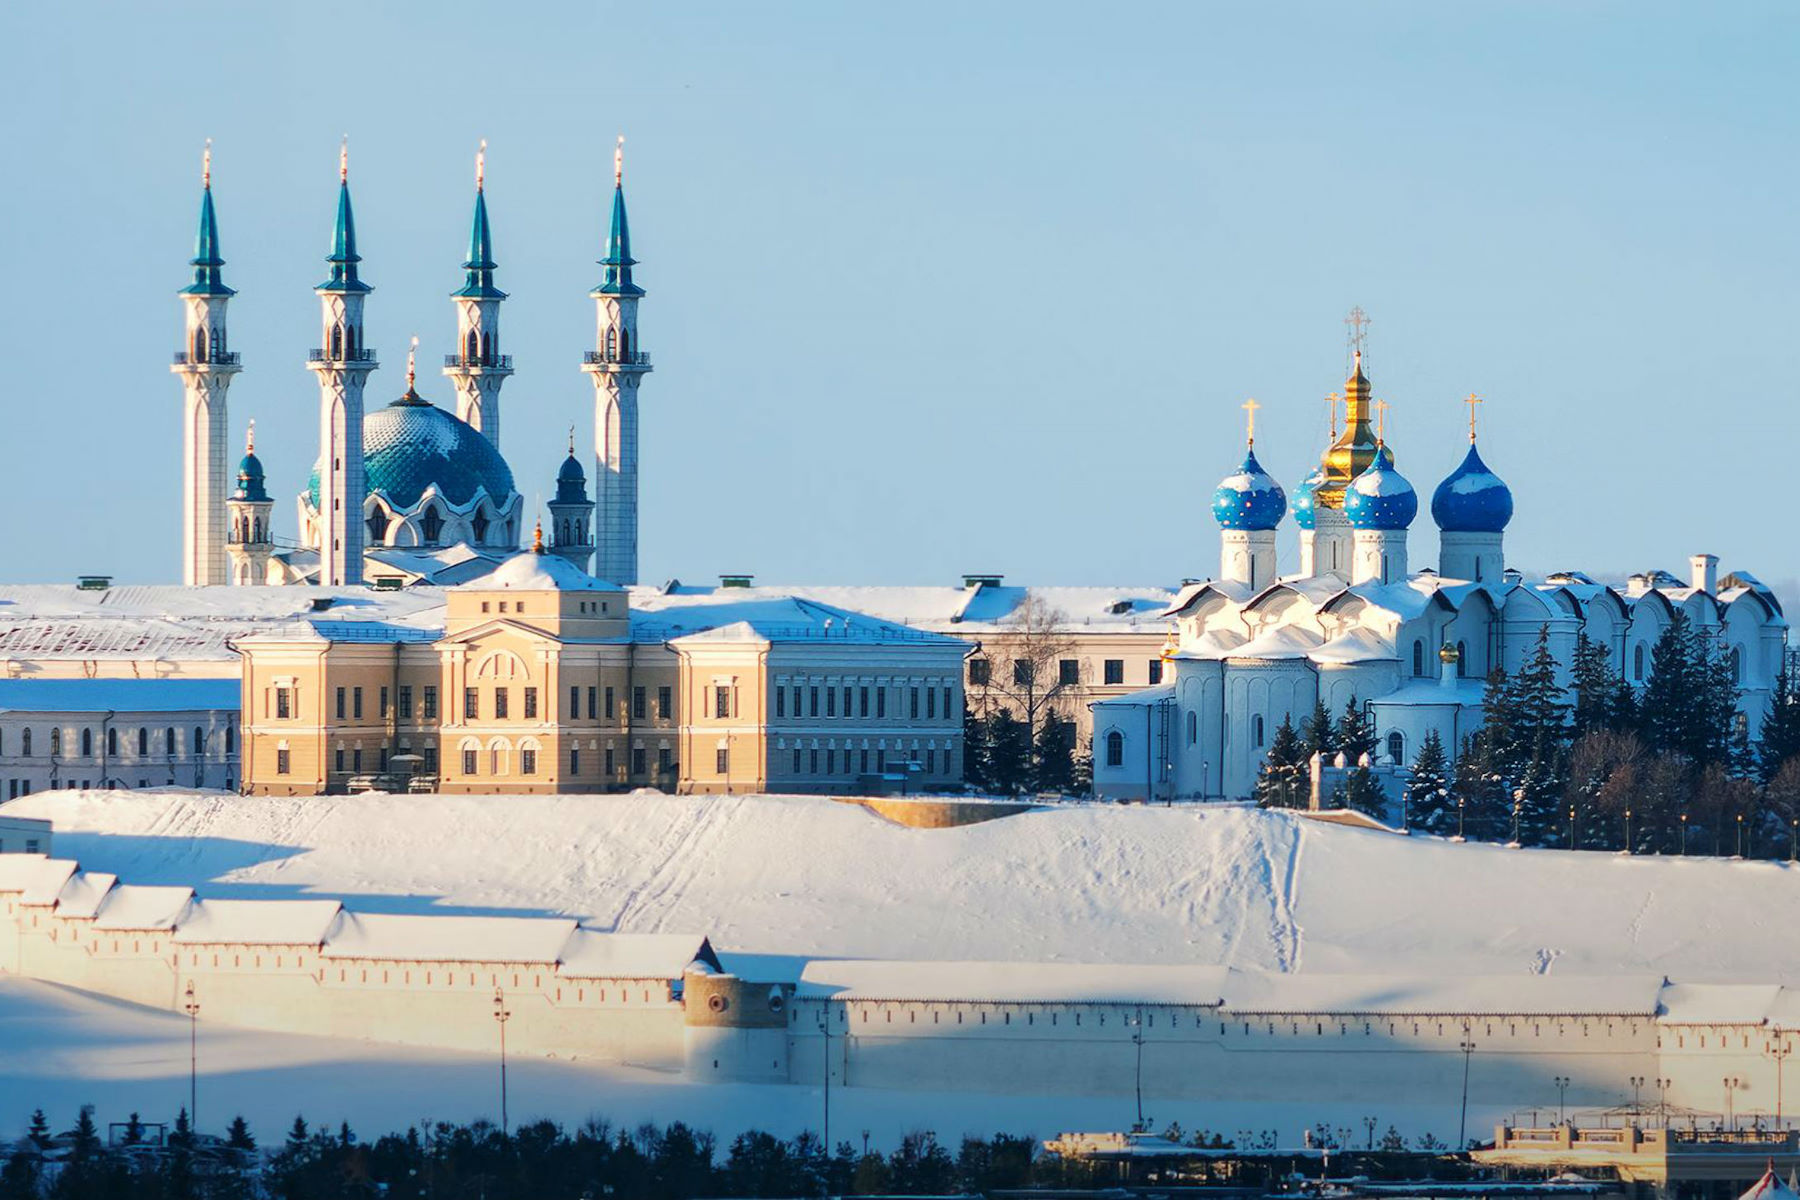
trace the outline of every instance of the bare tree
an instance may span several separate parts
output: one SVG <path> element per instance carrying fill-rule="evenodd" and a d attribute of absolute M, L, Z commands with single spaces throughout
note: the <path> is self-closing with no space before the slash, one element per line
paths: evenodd
<path fill-rule="evenodd" d="M 977 684 L 977 705 L 984 714 L 1003 707 L 1014 713 L 1035 737 L 1045 716 L 1059 715 L 1066 694 L 1079 686 L 1079 667 L 1073 680 L 1064 675 L 1062 663 L 1073 658 L 1075 641 L 1068 633 L 1068 615 L 1028 593 L 1022 604 L 1008 617 L 986 647 L 988 667 L 986 684 Z"/>

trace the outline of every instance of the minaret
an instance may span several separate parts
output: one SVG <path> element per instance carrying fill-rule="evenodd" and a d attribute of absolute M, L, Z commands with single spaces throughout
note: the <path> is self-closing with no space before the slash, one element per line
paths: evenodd
<path fill-rule="evenodd" d="M 236 490 L 227 500 L 229 534 L 227 547 L 231 566 L 231 583 L 240 586 L 260 586 L 267 583 L 269 562 L 273 549 L 271 522 L 273 502 L 267 491 L 264 470 L 254 451 L 254 421 L 247 431 L 245 454 L 239 465 Z"/>
<path fill-rule="evenodd" d="M 649 355 L 639 349 L 636 305 L 645 292 L 633 283 L 628 225 L 622 187 L 622 136 L 615 151 L 615 188 L 602 282 L 591 294 L 597 303 L 597 348 L 584 354 L 583 370 L 592 374 L 596 388 L 596 505 L 595 534 L 597 557 L 595 576 L 623 586 L 637 583 L 638 422 L 637 395 L 640 378 L 651 370 Z"/>
<path fill-rule="evenodd" d="M 574 432 L 571 428 L 568 456 L 557 473 L 555 496 L 548 506 L 552 519 L 552 536 L 553 552 L 585 571 L 593 552 L 592 527 L 595 506 L 588 497 L 584 470 L 575 453 Z"/>
<path fill-rule="evenodd" d="M 484 195 L 485 140 L 477 154 L 475 199 L 464 287 L 451 294 L 456 307 L 458 326 L 456 353 L 446 356 L 444 373 L 451 381 L 457 395 L 456 416 L 481 432 L 498 448 L 500 436 L 500 388 L 512 371 L 510 356 L 500 354 L 499 311 L 506 294 L 494 286 L 493 275 L 496 266 Z"/>
<path fill-rule="evenodd" d="M 363 392 L 368 376 L 377 366 L 374 353 L 364 346 L 363 302 L 371 287 L 359 279 L 352 206 L 347 183 L 347 139 L 340 158 L 340 190 L 328 279 L 314 289 L 322 303 L 322 347 L 310 352 L 308 367 L 316 373 L 320 386 L 320 440 L 321 454 L 318 521 L 319 583 L 324 586 L 348 586 L 362 583 L 364 528 Z"/>
<path fill-rule="evenodd" d="M 221 585 L 228 581 L 226 509 L 227 395 L 230 383 L 240 369 L 238 354 L 228 351 L 226 315 L 233 290 L 222 283 L 220 248 L 210 182 L 210 139 L 203 156 L 203 190 L 197 235 L 193 282 L 179 292 L 184 302 L 186 348 L 174 356 L 172 371 L 181 377 L 184 389 L 183 583 L 190 586 Z"/>

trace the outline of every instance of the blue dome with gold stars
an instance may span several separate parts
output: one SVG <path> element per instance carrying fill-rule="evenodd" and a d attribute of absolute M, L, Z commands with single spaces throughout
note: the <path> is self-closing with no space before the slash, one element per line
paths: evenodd
<path fill-rule="evenodd" d="M 1278 526 L 1286 510 L 1286 496 L 1279 483 L 1260 466 L 1252 449 L 1247 451 L 1246 456 L 1236 472 L 1222 480 L 1213 496 L 1213 515 L 1221 528 L 1237 530 L 1273 530 Z"/>
<path fill-rule="evenodd" d="M 1431 500 L 1431 514 L 1439 529 L 1446 532 L 1502 532 L 1509 522 L 1514 510 L 1513 497 L 1507 485 L 1485 465 L 1472 440 L 1465 458 L 1455 471 L 1438 485 Z"/>
<path fill-rule="evenodd" d="M 1303 530 L 1313 530 L 1315 526 L 1315 490 L 1327 480 L 1324 470 L 1321 466 L 1307 476 L 1297 487 L 1292 500 L 1292 511 L 1296 524 Z"/>
<path fill-rule="evenodd" d="M 1379 444 L 1375 458 L 1366 469 L 1353 479 L 1345 490 L 1343 508 L 1346 519 L 1354 529 L 1394 531 L 1408 529 L 1418 510 L 1418 496 L 1413 486 L 1395 467 L 1393 456 L 1385 444 Z"/>

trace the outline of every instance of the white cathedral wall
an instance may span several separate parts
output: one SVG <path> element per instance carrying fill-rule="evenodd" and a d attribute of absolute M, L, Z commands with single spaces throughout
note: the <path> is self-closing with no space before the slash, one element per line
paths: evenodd
<path fill-rule="evenodd" d="M 1178 660 L 1173 660 L 1177 703 L 1172 759 L 1175 765 L 1175 794 L 1181 798 L 1209 798 L 1221 795 L 1221 771 L 1224 736 L 1223 663 L 1216 660 Z"/>
<path fill-rule="evenodd" d="M 1319 679 L 1308 659 L 1274 660 L 1232 659 L 1224 663 L 1225 728 L 1220 758 L 1224 765 L 1222 793 L 1227 800 L 1250 796 L 1262 763 L 1275 732 L 1285 717 L 1298 724 L 1310 713 L 1318 696 Z"/>

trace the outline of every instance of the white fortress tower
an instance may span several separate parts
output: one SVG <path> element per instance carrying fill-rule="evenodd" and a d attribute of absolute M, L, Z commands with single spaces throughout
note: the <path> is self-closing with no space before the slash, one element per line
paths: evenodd
<path fill-rule="evenodd" d="M 498 449 L 500 438 L 500 387 L 512 372 L 510 356 L 500 353 L 499 313 L 506 294 L 494 286 L 495 263 L 484 195 L 485 140 L 477 154 L 475 202 L 464 286 L 452 294 L 458 321 L 456 352 L 445 357 L 444 372 L 457 393 L 456 416 L 479 431 Z"/>
<path fill-rule="evenodd" d="M 322 303 L 322 346 L 310 352 L 308 366 L 317 375 L 320 386 L 320 448 L 318 523 L 319 583 L 327 587 L 361 584 L 363 569 L 365 483 L 363 439 L 363 393 L 369 374 L 377 368 L 374 352 L 364 346 L 363 302 L 371 287 L 360 281 L 350 194 L 347 183 L 347 144 L 340 158 L 340 191 L 328 280 L 314 288 Z"/>
<path fill-rule="evenodd" d="M 628 225 L 622 189 L 622 136 L 615 152 L 615 188 L 602 282 L 591 294 L 597 303 L 597 348 L 584 354 L 583 370 L 592 375 L 596 387 L 595 576 L 624 587 L 638 582 L 638 388 L 641 377 L 651 370 L 650 356 L 639 348 L 637 306 L 645 292 L 633 283 Z"/>
<path fill-rule="evenodd" d="M 179 293 L 184 301 L 185 348 L 174 356 L 172 371 L 181 377 L 184 390 L 183 431 L 184 471 L 183 510 L 183 583 L 189 586 L 222 585 L 228 582 L 226 498 L 227 393 L 233 377 L 240 371 L 239 356 L 227 348 L 227 305 L 234 291 L 222 283 L 218 236 L 210 183 L 210 141 L 203 157 L 203 194 L 197 235 L 193 282 Z"/>

